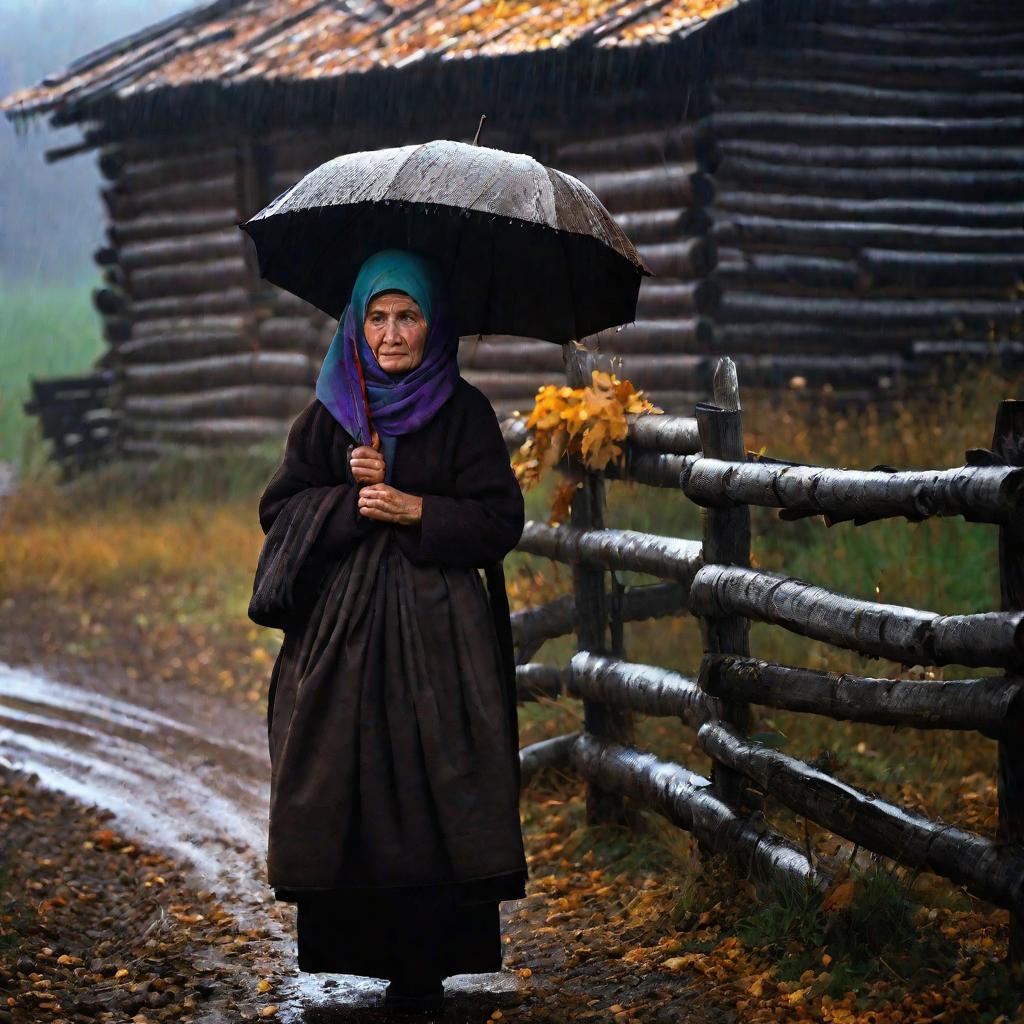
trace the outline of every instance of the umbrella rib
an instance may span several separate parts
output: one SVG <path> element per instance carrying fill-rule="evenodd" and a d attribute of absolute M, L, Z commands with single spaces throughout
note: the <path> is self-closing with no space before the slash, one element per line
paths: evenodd
<path fill-rule="evenodd" d="M 396 181 L 404 170 L 407 164 L 418 154 L 431 143 L 426 143 L 412 147 L 407 155 L 401 162 L 391 175 L 387 188 L 390 189 L 394 187 Z M 405 202 L 410 200 L 397 200 Z"/>

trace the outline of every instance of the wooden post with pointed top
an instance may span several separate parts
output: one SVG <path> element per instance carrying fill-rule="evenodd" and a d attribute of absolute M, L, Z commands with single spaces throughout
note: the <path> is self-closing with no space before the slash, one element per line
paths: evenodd
<path fill-rule="evenodd" d="M 618 630 L 613 630 L 613 643 L 609 644 L 610 609 L 606 591 L 604 570 L 576 565 L 572 567 L 577 648 L 596 654 L 621 656 L 622 648 Z M 583 469 L 580 476 L 579 487 L 573 497 L 570 522 L 573 527 L 580 529 L 604 529 L 604 481 L 602 473 Z M 633 742 L 633 715 L 631 711 L 584 699 L 584 730 L 599 739 L 629 744 Z M 633 817 L 621 796 L 586 782 L 586 816 L 588 824 L 610 824 L 631 825 Z M 567 382 L 574 387 L 590 385 L 592 369 L 598 368 L 599 356 L 570 342 L 564 348 Z"/>
<path fill-rule="evenodd" d="M 999 811 L 997 835 L 1000 842 L 1024 846 L 1024 749 L 1019 736 L 1011 741 L 1000 741 L 998 749 L 998 807 Z M 1014 516 L 999 528 L 999 555 L 1001 606 L 1004 611 L 1024 609 L 1024 523 L 1019 516 Z M 999 404 L 992 444 L 992 453 L 1006 465 L 1024 466 L 1024 400 L 1005 400 Z M 1017 969 L 1024 967 L 1024 920 L 1011 910 L 1008 960 Z M 1008 670 L 1008 674 L 1019 674 L 1021 667 Z"/>
<path fill-rule="evenodd" d="M 714 403 L 699 403 L 695 410 L 704 457 L 741 462 L 746 459 L 737 373 L 734 361 L 724 356 L 717 366 L 714 378 Z M 730 508 L 707 508 L 702 511 L 704 563 L 750 567 L 751 522 L 749 506 L 743 505 Z M 749 654 L 749 621 L 739 614 L 716 618 L 701 617 L 705 653 Z M 715 762 L 711 770 L 715 794 L 735 809 L 743 808 L 745 786 L 741 775 Z M 743 730 L 749 726 L 750 708 L 746 702 L 722 701 L 723 720 Z"/>

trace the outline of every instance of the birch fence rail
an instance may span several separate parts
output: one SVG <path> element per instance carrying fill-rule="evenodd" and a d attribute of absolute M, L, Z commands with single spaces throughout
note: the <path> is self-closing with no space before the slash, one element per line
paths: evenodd
<path fill-rule="evenodd" d="M 1024 961 L 1024 610 L 1024 532 L 1020 512 L 1024 472 L 1024 402 L 1000 402 L 991 449 L 972 449 L 961 467 L 931 471 L 847 470 L 792 464 L 752 456 L 745 451 L 735 365 L 726 357 L 715 374 L 715 402 L 698 404 L 693 418 L 658 415 L 632 416 L 622 464 L 600 475 L 575 462 L 562 467 L 579 479 L 568 525 L 528 522 L 517 550 L 570 565 L 573 593 L 514 613 L 519 700 L 567 695 L 583 699 L 584 730 L 529 745 L 520 751 L 524 781 L 545 764 L 571 768 L 585 780 L 588 822 L 630 823 L 627 797 L 695 835 L 704 850 L 725 855 L 739 870 L 762 882 L 789 881 L 826 890 L 832 881 L 827 865 L 769 826 L 761 793 L 860 847 L 912 868 L 934 872 L 1010 913 L 1010 961 Z M 750 505 L 779 509 L 783 520 L 822 515 L 827 523 L 957 516 L 998 527 L 1002 610 L 954 616 L 849 597 L 812 583 L 750 568 Z M 998 741 L 999 822 L 996 841 L 903 809 L 746 735 L 752 704 L 864 723 L 927 729 L 973 730 Z M 927 681 L 862 677 L 771 663 L 750 656 L 750 622 L 764 622 L 835 646 L 906 664 L 977 666 L 1002 669 L 1004 674 L 967 679 Z M 706 510 L 701 540 L 661 536 L 605 526 L 603 518 L 604 477 L 677 489 Z M 623 623 L 688 612 L 701 623 L 704 653 L 696 680 L 663 668 L 624 660 Z M 708 777 L 635 747 L 633 715 L 675 716 L 692 729 L 712 765 Z M 545 640 L 574 633 L 577 652 L 563 668 L 533 661 Z M 569 384 L 588 382 L 594 355 L 566 353 Z M 661 583 L 623 587 L 614 573 L 630 569 L 662 579 Z M 527 437 L 523 419 L 509 418 L 502 425 L 511 451 Z"/>

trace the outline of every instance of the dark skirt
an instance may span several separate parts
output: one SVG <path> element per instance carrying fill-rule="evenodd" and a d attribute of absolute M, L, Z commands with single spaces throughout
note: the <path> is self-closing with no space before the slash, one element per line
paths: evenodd
<path fill-rule="evenodd" d="M 496 879 L 484 884 L 351 887 L 297 896 L 298 970 L 308 973 L 339 973 L 389 979 L 403 988 L 426 990 L 440 986 L 441 979 L 456 974 L 498 972 L 502 967 L 499 898 L 494 897 L 509 881 Z"/>
<path fill-rule="evenodd" d="M 276 889 L 329 891 L 337 888 L 454 884 L 527 870 L 519 813 L 518 746 L 514 675 L 506 673 L 487 592 L 477 569 L 412 563 L 390 531 L 381 531 L 362 541 L 335 569 L 304 629 L 287 632 L 273 672 L 268 707 L 272 764 L 267 869 L 269 883 Z"/>

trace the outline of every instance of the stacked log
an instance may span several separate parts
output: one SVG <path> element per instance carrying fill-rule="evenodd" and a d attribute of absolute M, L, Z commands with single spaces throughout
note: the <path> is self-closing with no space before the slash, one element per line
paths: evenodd
<path fill-rule="evenodd" d="M 743 374 L 747 387 L 784 386 L 788 375 L 810 394 L 826 386 L 833 392 L 893 393 L 922 384 L 940 365 L 925 342 L 949 346 L 991 336 L 1012 339 L 1024 333 L 1024 202 L 1024 151 L 1019 144 L 1024 128 L 1024 10 L 996 4 L 979 8 L 966 31 L 939 3 L 869 4 L 842 2 L 830 6 L 828 20 L 790 24 L 774 43 L 736 54 L 713 84 L 711 117 L 719 155 L 711 237 L 720 249 L 714 277 L 724 296 L 715 319 L 715 346 L 741 360 L 744 353 L 763 355 L 766 380 Z M 854 376 L 851 359 L 861 353 L 872 356 Z M 817 362 L 834 358 L 832 370 Z"/>
<path fill-rule="evenodd" d="M 280 438 L 310 396 L 316 368 L 316 339 L 305 324 L 289 323 L 290 331 L 263 326 L 249 242 L 236 225 L 251 211 L 243 183 L 244 149 L 228 140 L 194 139 L 154 139 L 125 141 L 104 151 L 101 166 L 111 183 L 102 191 L 109 217 L 108 244 L 97 255 L 111 284 L 96 295 L 120 380 L 121 448 L 126 455 L 141 455 L 225 445 L 250 448 L 269 438 Z"/>
<path fill-rule="evenodd" d="M 707 236 L 709 206 L 714 196 L 713 169 L 717 153 L 706 121 L 690 120 L 674 124 L 652 121 L 648 112 L 578 125 L 567 132 L 538 132 L 536 155 L 545 162 L 578 178 L 591 188 L 630 237 L 655 276 L 642 282 L 635 324 L 601 332 L 589 341 L 603 352 L 624 355 L 622 374 L 641 381 L 661 408 L 677 413 L 691 413 L 695 390 L 692 364 L 712 349 L 711 319 L 720 304 L 720 287 L 709 277 L 717 262 L 716 243 Z M 538 386 L 561 378 L 563 357 L 557 347 L 542 341 L 490 337 L 463 340 L 460 361 L 466 377 L 485 392 L 501 415 L 530 409 Z M 671 380 L 660 376 L 659 369 L 686 354 Z"/>

